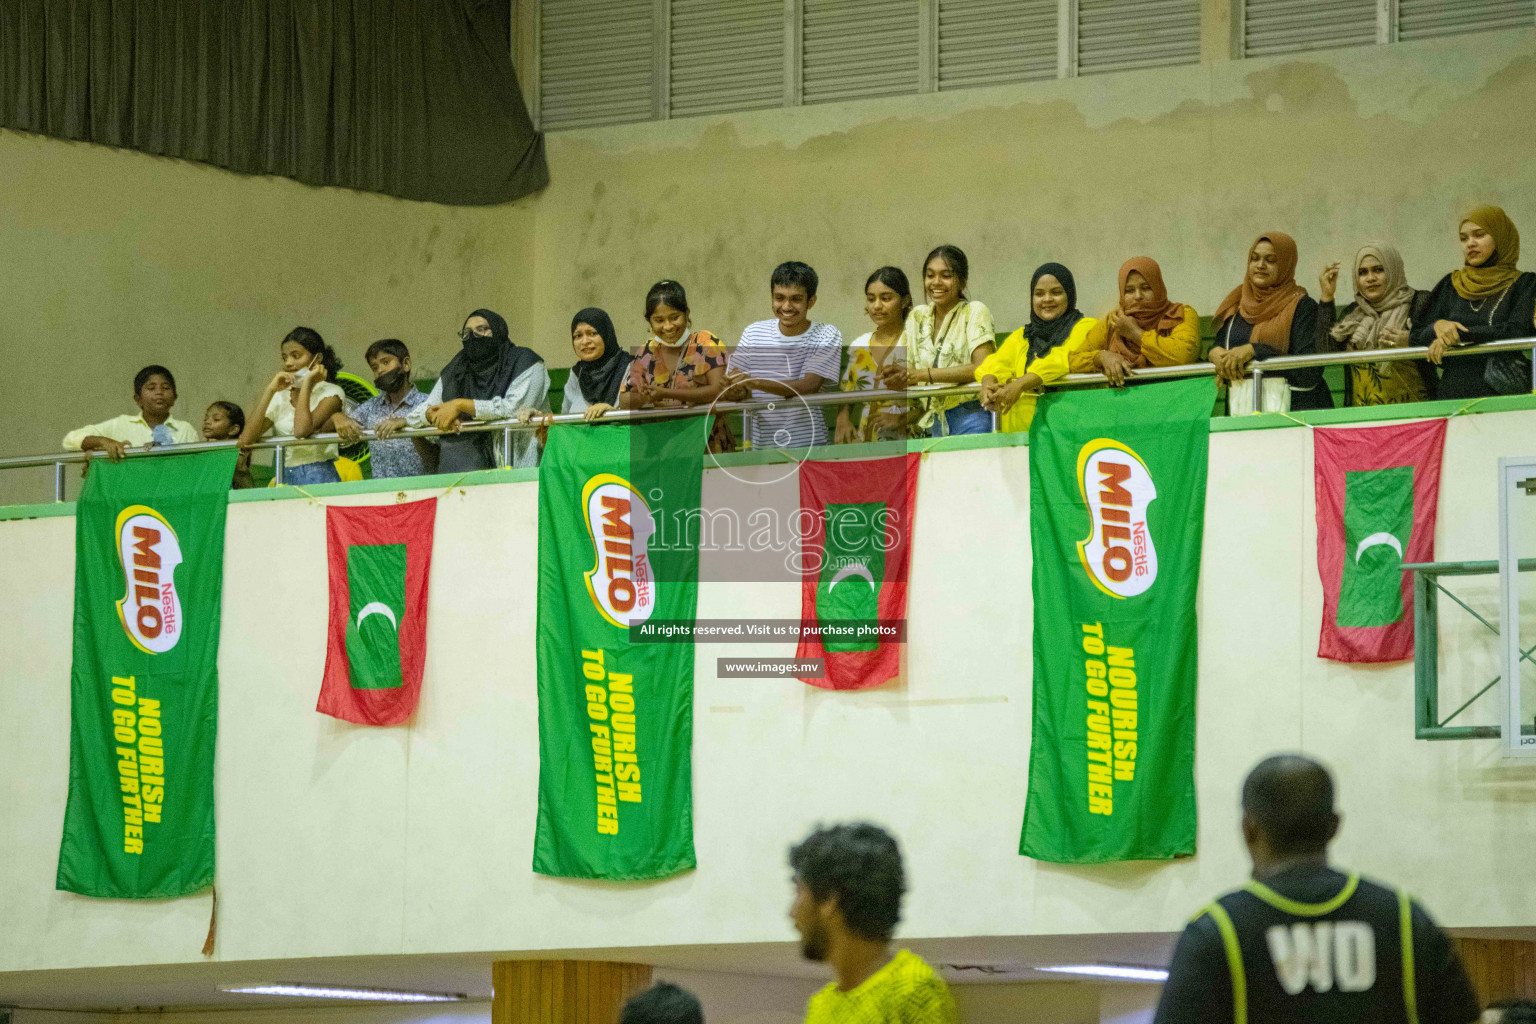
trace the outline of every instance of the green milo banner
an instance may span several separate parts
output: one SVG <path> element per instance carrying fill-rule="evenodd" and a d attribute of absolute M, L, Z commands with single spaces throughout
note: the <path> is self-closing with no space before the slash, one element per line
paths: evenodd
<path fill-rule="evenodd" d="M 694 867 L 691 784 L 694 647 L 693 642 L 632 643 L 630 629 L 652 619 L 694 621 L 697 601 L 698 547 L 686 542 L 690 522 L 698 518 L 707 419 L 687 419 L 550 432 L 539 473 L 539 562 L 537 664 L 540 760 L 539 801 L 533 869 L 545 875 L 616 880 L 659 879 Z"/>
<path fill-rule="evenodd" d="M 88 896 L 122 898 L 174 897 L 206 888 L 214 881 L 214 758 L 218 700 L 217 657 L 220 629 L 225 513 L 237 452 L 227 451 L 92 463 L 76 511 L 76 561 L 71 713 L 70 783 L 55 887 Z"/>
<path fill-rule="evenodd" d="M 1041 860 L 1071 864 L 1193 855 L 1196 837 L 1194 759 L 1197 658 L 1196 607 L 1206 490 L 1209 422 L 1215 383 L 1207 379 L 1050 395 L 1041 401 L 1031 428 L 1030 454 L 1034 621 L 1033 719 L 1028 794 L 1020 853 Z"/>

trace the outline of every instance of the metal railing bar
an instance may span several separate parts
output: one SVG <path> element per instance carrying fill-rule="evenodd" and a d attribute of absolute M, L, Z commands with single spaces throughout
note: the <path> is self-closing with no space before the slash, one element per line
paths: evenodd
<path fill-rule="evenodd" d="M 906 399 L 921 400 L 979 393 L 979 383 L 939 386 L 913 387 L 903 391 L 881 390 L 846 392 L 826 392 L 792 398 L 691 406 L 611 411 L 600 422 L 640 422 L 720 413 L 751 412 L 776 408 L 786 402 L 802 402 L 809 406 L 846 405 Z M 1252 363 L 1259 381 L 1266 374 L 1301 368 L 1422 359 L 1429 350 L 1425 346 L 1395 349 L 1338 352 L 1309 356 L 1280 356 Z M 580 412 L 537 417 L 525 424 L 512 420 L 464 422 L 460 429 L 461 434 L 497 430 L 509 438 L 513 432 L 588 422 Z M 1127 381 L 1132 383 L 1213 376 L 1215 365 L 1206 362 L 1166 367 L 1151 367 L 1127 371 Z M 85 462 L 88 458 L 105 456 L 82 452 L 60 452 L 43 455 L 0 458 L 0 470 Z M 1536 337 L 1459 347 L 1446 352 L 1448 358 L 1531 350 L 1536 347 Z M 126 457 L 150 457 L 235 447 L 233 440 L 162 446 L 128 451 Z M 266 438 L 248 446 L 254 450 L 273 450 L 300 445 L 345 443 L 333 432 L 301 438 L 287 437 Z M 1068 374 L 1047 387 L 1064 387 L 1107 382 L 1100 373 Z M 431 427 L 395 431 L 393 438 L 441 436 L 446 432 Z M 362 440 L 376 439 L 372 431 L 363 431 Z"/>

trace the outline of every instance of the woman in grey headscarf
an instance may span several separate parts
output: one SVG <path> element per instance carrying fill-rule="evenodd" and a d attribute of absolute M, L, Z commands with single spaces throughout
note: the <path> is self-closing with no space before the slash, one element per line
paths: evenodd
<path fill-rule="evenodd" d="M 1416 290 L 1408 283 L 1401 255 L 1395 247 L 1382 241 L 1360 247 L 1353 262 L 1354 302 L 1338 312 L 1333 301 L 1339 274 L 1339 263 L 1327 265 L 1319 277 L 1321 300 L 1318 321 L 1318 351 L 1342 350 L 1361 351 L 1406 347 L 1409 343 L 1409 331 L 1426 306 L 1429 293 Z M 1435 376 L 1425 360 L 1351 364 L 1346 372 L 1346 404 L 1359 406 L 1407 403 L 1434 398 Z"/>

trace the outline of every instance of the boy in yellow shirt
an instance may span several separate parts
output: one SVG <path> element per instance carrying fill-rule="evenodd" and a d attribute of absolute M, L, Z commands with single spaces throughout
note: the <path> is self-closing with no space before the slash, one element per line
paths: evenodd
<path fill-rule="evenodd" d="M 796 893 L 790 915 L 801 938 L 802 954 L 809 960 L 828 963 L 836 977 L 810 999 L 805 1024 L 957 1024 L 956 1007 L 946 985 L 921 958 L 906 950 L 891 953 L 891 937 L 900 916 L 900 906 L 906 883 L 897 841 L 881 828 L 867 823 L 821 828 L 790 851 Z"/>

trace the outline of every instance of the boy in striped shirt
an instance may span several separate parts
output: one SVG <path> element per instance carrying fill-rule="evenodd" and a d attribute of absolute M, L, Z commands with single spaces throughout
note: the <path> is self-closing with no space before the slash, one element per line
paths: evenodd
<path fill-rule="evenodd" d="M 760 400 L 786 399 L 775 409 L 746 413 L 746 436 L 752 448 L 804 448 L 827 443 L 826 421 L 821 409 L 800 403 L 798 396 L 813 394 L 840 377 L 842 338 L 838 328 L 808 319 L 816 300 L 818 276 L 807 264 L 794 261 L 779 264 L 771 277 L 771 300 L 775 318 L 752 323 L 744 330 L 730 362 L 728 380 L 733 386 L 720 397 L 726 401 Z"/>

